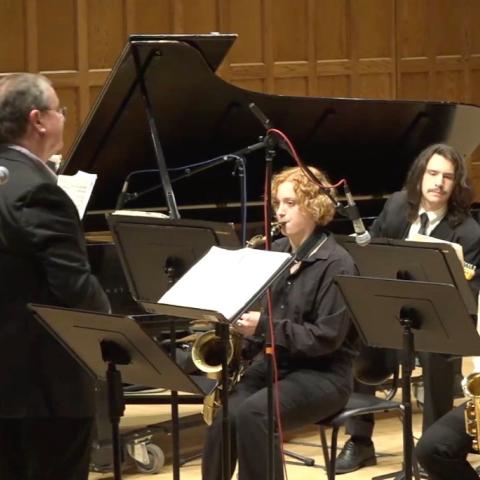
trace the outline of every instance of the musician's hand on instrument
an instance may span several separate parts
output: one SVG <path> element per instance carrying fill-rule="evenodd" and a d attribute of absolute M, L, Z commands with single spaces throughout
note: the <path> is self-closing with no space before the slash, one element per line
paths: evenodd
<path fill-rule="evenodd" d="M 256 329 L 260 318 L 260 312 L 256 311 L 250 311 L 243 314 L 235 323 L 235 329 L 240 333 L 245 336 L 249 336 L 254 335 Z"/>

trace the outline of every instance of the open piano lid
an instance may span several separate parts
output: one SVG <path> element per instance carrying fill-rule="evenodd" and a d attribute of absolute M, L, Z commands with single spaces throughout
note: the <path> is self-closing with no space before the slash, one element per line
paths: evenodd
<path fill-rule="evenodd" d="M 257 142 L 265 130 L 247 107 L 253 101 L 278 128 L 285 132 L 294 143 L 305 162 L 327 170 L 332 180 L 347 177 L 353 193 L 376 196 L 389 193 L 401 187 L 409 164 L 424 147 L 437 142 L 450 143 L 467 156 L 476 148 L 480 134 L 480 109 L 475 106 L 445 102 L 368 100 L 362 99 L 303 97 L 264 94 L 241 89 L 224 81 L 214 73 L 235 40 L 235 35 L 137 35 L 131 36 L 111 72 L 67 157 L 62 173 L 73 174 L 80 170 L 97 173 L 98 178 L 88 210 L 95 211 L 113 209 L 126 177 L 133 170 L 158 168 L 153 150 L 148 121 L 138 82 L 132 50 L 137 47 L 142 66 L 142 74 L 149 93 L 157 129 L 168 169 L 235 151 Z M 172 184 L 178 205 L 234 202 L 239 200 L 237 180 L 231 176 L 232 165 L 221 166 Z M 247 156 L 249 200 L 260 200 L 262 192 L 264 163 L 262 151 Z M 160 189 L 128 205 L 135 208 L 165 206 L 165 199 Z M 142 176 L 144 183 L 129 190 L 136 192 L 160 182 L 157 174 Z M 294 164 L 285 152 L 280 152 L 275 167 Z"/>

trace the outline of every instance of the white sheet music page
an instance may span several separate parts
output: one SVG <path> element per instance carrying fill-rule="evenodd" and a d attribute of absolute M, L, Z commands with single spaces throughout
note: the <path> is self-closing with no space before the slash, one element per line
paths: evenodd
<path fill-rule="evenodd" d="M 442 243 L 446 244 L 451 245 L 456 253 L 459 260 L 463 268 L 464 257 L 463 254 L 463 248 L 459 243 L 451 242 L 434 237 L 420 234 L 417 234 L 412 237 L 405 240 L 412 241 L 424 242 L 435 243 Z"/>
<path fill-rule="evenodd" d="M 83 218 L 87 205 L 93 190 L 94 185 L 98 175 L 87 173 L 79 170 L 75 175 L 71 176 L 65 175 L 58 175 L 58 186 L 65 191 L 75 205 L 79 213 L 80 218 Z"/>
<path fill-rule="evenodd" d="M 229 320 L 233 320 L 233 316 L 244 307 L 268 281 L 291 257 L 290 253 L 258 250 L 247 248 L 235 250 L 229 250 L 213 246 L 207 254 L 203 257 L 174 284 L 160 299 L 157 303 L 186 307 L 217 311 Z"/>

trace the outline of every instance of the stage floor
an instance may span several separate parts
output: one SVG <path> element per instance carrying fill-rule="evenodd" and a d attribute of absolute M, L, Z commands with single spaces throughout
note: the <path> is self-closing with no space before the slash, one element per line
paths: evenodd
<path fill-rule="evenodd" d="M 374 476 L 384 474 L 400 470 L 402 461 L 402 427 L 397 413 L 389 413 L 376 416 L 376 422 L 374 436 L 378 465 L 371 467 L 363 468 L 350 474 L 338 475 L 338 480 L 369 480 Z M 315 459 L 315 466 L 311 467 L 301 465 L 287 458 L 287 472 L 289 480 L 302 480 L 309 479 L 322 480 L 327 478 L 323 466 L 323 458 L 319 441 L 318 429 L 313 426 L 289 433 L 285 448 L 295 452 Z M 169 407 L 153 405 L 128 405 L 123 423 L 123 429 L 139 427 L 169 419 Z M 171 437 L 166 434 L 155 436 L 154 442 L 160 446 L 167 458 L 166 463 L 159 474 L 154 475 L 138 473 L 133 465 L 125 470 L 123 475 L 124 479 L 141 480 L 165 480 L 173 478 L 171 464 Z M 202 445 L 205 429 L 203 423 L 199 421 L 199 426 L 181 431 L 182 455 L 186 456 L 199 451 Z M 196 459 L 182 467 L 180 473 L 181 480 L 199 480 L 201 476 L 201 459 Z M 421 432 L 421 411 L 414 399 L 413 404 L 413 436 L 417 439 Z M 195 415 L 201 411 L 201 406 L 197 405 L 190 406 L 180 406 L 181 415 Z M 105 474 L 91 473 L 88 480 L 105 480 L 114 478 L 112 473 Z M 470 359 L 466 359 L 463 363 L 463 370 L 464 374 L 472 370 Z M 470 460 L 474 466 L 480 465 L 480 455 L 471 455 Z M 339 437 L 339 447 L 343 446 L 345 436 L 342 428 Z M 465 399 L 456 399 L 455 404 L 463 403 Z M 414 375 L 421 375 L 421 370 L 416 368 Z M 398 391 L 395 400 L 400 401 L 401 395 Z"/>

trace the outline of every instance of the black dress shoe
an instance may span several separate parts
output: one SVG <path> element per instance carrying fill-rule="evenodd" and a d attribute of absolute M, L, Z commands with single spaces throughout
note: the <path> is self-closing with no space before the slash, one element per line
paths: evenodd
<path fill-rule="evenodd" d="M 366 466 L 376 465 L 377 463 L 373 444 L 367 446 L 359 443 L 348 440 L 345 444 L 339 455 L 337 457 L 335 471 L 337 475 L 354 471 Z"/>

